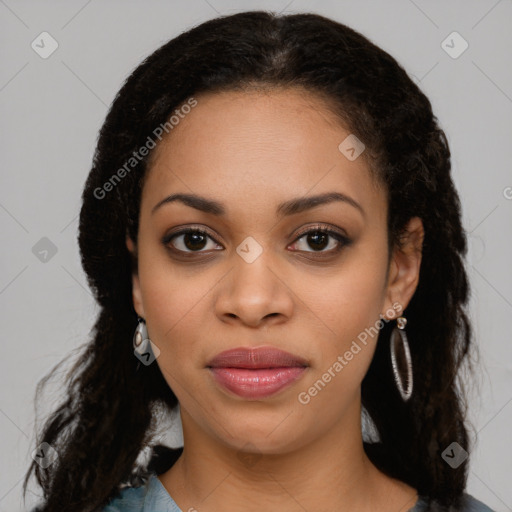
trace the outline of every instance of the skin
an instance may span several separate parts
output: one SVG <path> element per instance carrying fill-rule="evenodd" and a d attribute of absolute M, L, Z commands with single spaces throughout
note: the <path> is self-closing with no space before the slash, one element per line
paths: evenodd
<path fill-rule="evenodd" d="M 322 99 L 297 88 L 267 91 L 209 93 L 196 96 L 198 103 L 155 149 L 142 193 L 138 245 L 127 237 L 127 248 L 138 257 L 138 270 L 133 276 L 133 301 L 136 312 L 146 320 L 149 336 L 161 352 L 156 362 L 180 402 L 185 451 L 174 466 L 158 478 L 182 510 L 219 511 L 321 511 L 343 510 L 399 512 L 415 506 L 417 490 L 378 471 L 363 452 L 360 387 L 372 359 L 378 338 L 373 337 L 308 404 L 299 403 L 298 394 L 308 390 L 351 345 L 358 335 L 383 317 L 391 318 L 397 303 L 405 310 L 418 284 L 423 234 L 421 219 L 413 218 L 408 224 L 403 246 L 387 254 L 387 193 L 371 175 L 363 157 L 350 162 L 337 147 L 351 132 L 328 110 Z M 265 399 L 247 400 L 232 395 L 214 382 L 206 366 L 217 353 L 234 347 L 271 345 L 305 358 L 309 366 L 300 379 L 278 393 Z M 276 213 L 277 205 L 289 199 L 336 191 L 356 200 L 364 212 L 346 202 L 335 201 L 283 218 Z M 153 207 L 168 195 L 179 192 L 197 194 L 221 202 L 227 211 L 223 217 L 203 212 L 179 202 L 166 203 L 152 213 Z M 330 237 L 323 243 L 297 235 L 302 228 L 318 229 L 318 222 L 346 235 L 352 242 L 346 246 Z M 210 236 L 196 241 L 180 234 L 164 247 L 163 236 L 186 226 L 207 228 Z M 235 251 L 250 235 L 261 245 L 262 253 L 250 264 Z"/>

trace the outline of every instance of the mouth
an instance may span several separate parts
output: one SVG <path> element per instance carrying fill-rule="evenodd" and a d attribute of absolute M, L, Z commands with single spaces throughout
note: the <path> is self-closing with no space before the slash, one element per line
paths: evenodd
<path fill-rule="evenodd" d="M 219 353 L 208 363 L 207 367 L 216 382 L 223 388 L 240 397 L 247 399 L 256 399 L 271 396 L 289 386 L 303 375 L 308 366 L 307 361 L 301 357 L 270 347 L 261 347 L 253 349 L 242 347 Z"/>

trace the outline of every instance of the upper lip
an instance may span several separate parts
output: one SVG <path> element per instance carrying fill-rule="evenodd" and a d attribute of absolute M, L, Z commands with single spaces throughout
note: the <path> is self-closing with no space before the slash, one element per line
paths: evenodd
<path fill-rule="evenodd" d="M 255 369 L 264 368 L 295 367 L 307 366 L 306 360 L 300 357 L 276 348 L 267 346 L 253 348 L 245 347 L 240 347 L 224 351 L 215 356 L 207 365 L 209 367 L 220 367 L 251 368 Z"/>

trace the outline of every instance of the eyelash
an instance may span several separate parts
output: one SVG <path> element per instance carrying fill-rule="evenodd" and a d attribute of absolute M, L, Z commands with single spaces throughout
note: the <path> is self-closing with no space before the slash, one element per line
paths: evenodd
<path fill-rule="evenodd" d="M 335 239 L 339 244 L 337 248 L 326 251 L 297 251 L 315 254 L 324 254 L 331 255 L 339 253 L 343 248 L 349 246 L 352 242 L 349 238 L 342 234 L 329 228 L 324 225 L 319 224 L 314 226 L 310 226 L 298 233 L 292 245 L 293 245 L 306 235 L 313 233 L 319 233 L 327 235 Z M 162 239 L 162 243 L 171 251 L 175 253 L 186 254 L 190 255 L 199 254 L 206 251 L 183 251 L 179 249 L 169 247 L 170 242 L 175 238 L 182 235 L 191 234 L 199 234 L 207 237 L 213 240 L 216 244 L 221 245 L 208 231 L 200 227 L 189 227 L 184 229 L 167 235 Z"/>

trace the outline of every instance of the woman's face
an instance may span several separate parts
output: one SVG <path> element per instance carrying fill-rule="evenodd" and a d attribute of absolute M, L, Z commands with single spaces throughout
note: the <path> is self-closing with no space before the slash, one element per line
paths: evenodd
<path fill-rule="evenodd" d="M 180 403 L 185 439 L 195 434 L 211 437 L 238 450 L 249 441 L 261 452 L 276 453 L 298 448 L 334 430 L 359 428 L 360 386 L 374 353 L 380 316 L 391 317 L 405 308 L 417 284 L 420 255 L 412 251 L 388 254 L 386 221 L 387 205 L 386 191 L 373 180 L 362 157 L 353 158 L 362 147 L 353 145 L 349 132 L 340 125 L 319 98 L 295 89 L 270 92 L 228 92 L 196 96 L 197 103 L 155 150 L 142 193 L 138 245 L 138 275 L 133 275 L 133 299 L 136 312 L 146 320 L 149 336 L 160 352 L 156 362 Z M 304 359 L 307 365 L 298 378 L 279 391 L 264 397 L 240 396 L 217 382 L 208 366 L 213 357 L 229 348 L 271 346 Z M 197 208 L 178 200 L 161 202 L 173 193 L 195 196 Z M 191 228 L 207 231 L 207 235 L 178 233 Z M 209 202 L 215 202 L 218 211 L 200 209 Z M 340 194 L 330 202 L 321 196 Z M 304 200 L 319 196 L 320 200 L 303 204 Z M 334 235 L 314 232 L 332 230 Z M 129 250 L 135 246 L 127 239 Z"/>

